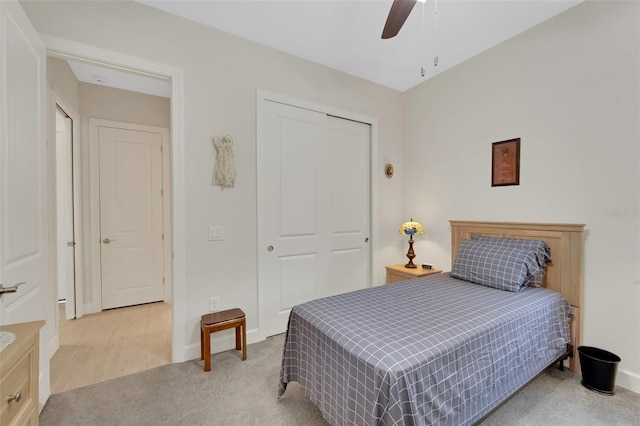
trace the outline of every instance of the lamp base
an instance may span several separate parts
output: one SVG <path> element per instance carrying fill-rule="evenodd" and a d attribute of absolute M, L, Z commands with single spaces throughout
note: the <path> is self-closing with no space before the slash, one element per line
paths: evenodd
<path fill-rule="evenodd" d="M 413 259 L 416 257 L 413 249 L 413 245 L 414 241 L 413 242 L 412 236 L 410 236 L 409 243 L 409 249 L 406 256 L 409 260 L 409 262 L 403 266 L 405 266 L 405 268 L 417 268 L 417 266 L 413 263 Z"/>

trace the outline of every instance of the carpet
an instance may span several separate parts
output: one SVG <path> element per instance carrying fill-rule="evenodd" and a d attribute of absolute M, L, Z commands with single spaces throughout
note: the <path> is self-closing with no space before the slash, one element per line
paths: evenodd
<path fill-rule="evenodd" d="M 212 372 L 205 373 L 200 359 L 171 364 L 112 380 L 52 395 L 40 414 L 40 425 L 88 426 L 97 425 L 240 425 L 244 426 L 295 425 L 313 426 L 326 424 L 319 411 L 304 395 L 302 388 L 295 383 L 291 383 L 282 399 L 277 400 L 278 379 L 284 336 L 279 335 L 248 346 L 247 360 L 242 362 L 240 351 L 232 350 L 212 355 Z M 588 390 L 580 385 L 580 377 L 570 372 L 548 369 L 539 378 L 517 395 L 485 421 L 484 425 L 640 425 L 640 395 L 617 387 L 615 396 L 604 396 Z"/>

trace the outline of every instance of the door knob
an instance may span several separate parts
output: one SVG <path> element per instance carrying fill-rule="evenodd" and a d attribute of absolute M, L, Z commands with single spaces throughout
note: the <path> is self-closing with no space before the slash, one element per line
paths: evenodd
<path fill-rule="evenodd" d="M 26 284 L 26 282 L 19 282 L 14 285 L 9 287 L 4 287 L 1 283 L 0 286 L 0 298 L 3 294 L 8 293 L 15 293 L 20 285 Z"/>
<path fill-rule="evenodd" d="M 115 241 L 115 240 L 107 238 L 106 238 L 101 241 L 105 244 L 109 244 L 111 242 Z"/>
<path fill-rule="evenodd" d="M 274 246 L 268 246 L 267 249 L 269 252 L 272 252 L 274 248 L 272 247 Z"/>
<path fill-rule="evenodd" d="M 74 241 L 70 241 L 66 243 L 67 248 L 68 247 L 72 247 L 75 246 L 76 243 Z"/>

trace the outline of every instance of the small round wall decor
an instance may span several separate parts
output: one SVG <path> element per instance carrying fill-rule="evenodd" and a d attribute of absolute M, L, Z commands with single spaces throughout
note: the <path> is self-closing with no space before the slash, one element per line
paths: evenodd
<path fill-rule="evenodd" d="M 392 164 L 391 163 L 387 163 L 385 166 L 385 176 L 390 179 L 393 175 L 394 173 L 394 169 Z"/>

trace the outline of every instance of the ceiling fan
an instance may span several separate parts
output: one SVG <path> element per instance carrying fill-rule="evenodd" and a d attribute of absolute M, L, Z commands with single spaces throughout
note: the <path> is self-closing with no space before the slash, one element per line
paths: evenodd
<path fill-rule="evenodd" d="M 382 34 L 382 39 L 388 39 L 396 36 L 402 27 L 409 15 L 418 0 L 394 0 L 388 15 Z"/>

